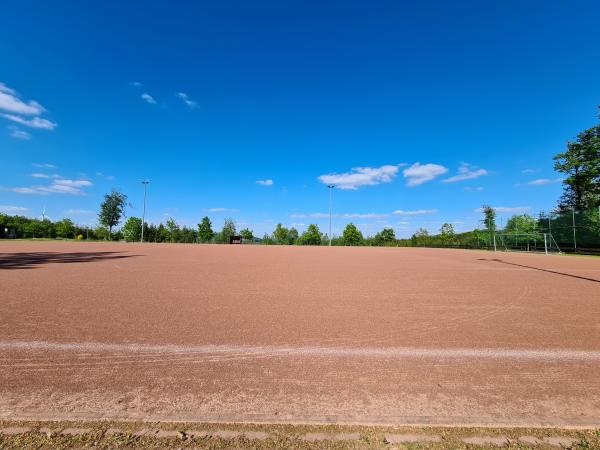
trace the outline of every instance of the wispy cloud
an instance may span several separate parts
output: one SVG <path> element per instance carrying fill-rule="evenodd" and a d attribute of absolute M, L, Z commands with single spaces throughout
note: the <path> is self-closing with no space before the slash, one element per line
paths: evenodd
<path fill-rule="evenodd" d="M 13 126 L 9 126 L 8 128 L 11 132 L 10 131 L 10 136 L 16 139 L 25 140 L 30 140 L 31 136 L 30 134 L 22 130 L 21 130 L 17 127 Z"/>
<path fill-rule="evenodd" d="M 46 163 L 33 163 L 33 166 L 38 168 L 51 169 L 56 169 L 57 167 L 57 166 L 52 164 Z"/>
<path fill-rule="evenodd" d="M 153 105 L 157 104 L 156 100 L 150 95 L 147 93 L 143 93 L 142 95 L 141 93 L 141 98 L 148 103 Z"/>
<path fill-rule="evenodd" d="M 88 180 L 87 180 L 54 179 L 50 185 L 44 186 L 18 187 L 5 189 L 5 190 L 20 194 L 41 195 L 60 194 L 77 195 L 77 196 L 86 194 L 83 188 L 92 186 L 93 184 Z"/>
<path fill-rule="evenodd" d="M 96 176 L 100 178 L 104 179 L 108 181 L 112 181 L 116 178 L 114 176 L 110 175 L 106 175 L 101 172 L 96 172 Z"/>
<path fill-rule="evenodd" d="M 459 168 L 457 174 L 441 181 L 445 183 L 450 183 L 479 178 L 480 177 L 488 175 L 488 171 L 484 169 L 479 169 L 475 166 L 466 163 L 462 163 Z"/>
<path fill-rule="evenodd" d="M 57 124 L 46 119 L 38 117 L 36 117 L 29 119 L 18 116 L 11 114 L 2 114 L 7 119 L 25 126 L 32 128 L 40 129 L 53 130 L 56 128 Z"/>
<path fill-rule="evenodd" d="M 91 210 L 81 209 L 69 209 L 65 211 L 64 210 L 64 215 L 71 216 L 88 216 L 96 214 L 96 212 Z"/>
<path fill-rule="evenodd" d="M 524 174 L 529 174 L 534 173 L 538 171 L 537 169 L 528 168 L 523 170 L 520 172 Z"/>
<path fill-rule="evenodd" d="M 496 207 L 491 207 L 498 213 L 511 213 L 515 214 L 522 213 L 520 214 L 527 212 L 531 210 L 531 206 L 518 206 L 514 207 L 494 206 Z M 478 208 L 473 211 L 478 212 L 480 213 L 483 212 L 483 208 Z"/>
<path fill-rule="evenodd" d="M 353 219 L 357 218 L 364 219 L 380 219 L 384 218 L 389 217 L 389 214 L 363 213 L 346 213 L 342 214 L 332 214 L 332 217 L 336 218 Z M 329 218 L 329 213 L 313 213 L 309 214 L 291 214 L 290 217 L 293 218 L 312 218 L 316 219 Z"/>
<path fill-rule="evenodd" d="M 541 179 L 536 179 L 531 181 L 527 183 L 527 185 L 534 186 L 540 186 L 554 184 L 562 182 L 564 180 L 561 178 L 550 179 L 546 178 L 539 178 Z"/>
<path fill-rule="evenodd" d="M 50 130 L 54 130 L 58 124 L 44 118 L 36 117 L 41 115 L 46 111 L 38 102 L 31 100 L 27 102 L 22 100 L 14 89 L 10 88 L 0 81 L 0 110 L 2 117 L 13 122 L 32 128 Z M 14 138 L 24 140 L 30 140 L 30 134 L 15 127 L 8 127 L 11 131 L 10 135 Z M 29 118 L 31 116 L 35 117 Z"/>
<path fill-rule="evenodd" d="M 480 192 L 484 190 L 484 188 L 480 186 L 476 187 L 469 187 L 469 186 L 463 188 L 465 192 Z"/>
<path fill-rule="evenodd" d="M 403 175 L 407 180 L 407 186 L 412 187 L 417 186 L 432 180 L 439 176 L 448 172 L 447 168 L 441 165 L 429 163 L 427 164 L 421 164 L 417 162 L 403 171 Z"/>
<path fill-rule="evenodd" d="M 408 211 L 404 210 L 397 210 L 393 212 L 394 215 L 407 216 L 417 216 L 433 214 L 437 213 L 438 209 L 423 209 L 419 210 L 412 210 Z"/>
<path fill-rule="evenodd" d="M 30 210 L 29 209 L 29 208 L 19 206 L 5 205 L 0 205 L 0 212 L 6 213 L 9 214 L 16 214 L 23 213 Z"/>
<path fill-rule="evenodd" d="M 317 178 L 324 184 L 334 185 L 338 188 L 344 190 L 355 190 L 361 187 L 376 185 L 382 183 L 387 183 L 391 182 L 398 172 L 401 165 L 384 165 L 378 168 L 364 167 L 360 167 L 352 168 L 350 172 L 338 174 L 336 173 L 322 175 Z"/>
<path fill-rule="evenodd" d="M 190 98 L 187 94 L 182 92 L 179 92 L 175 95 L 180 99 L 191 109 L 198 107 L 198 103 Z"/>
<path fill-rule="evenodd" d="M 141 87 L 143 84 L 141 82 L 133 81 L 129 83 L 131 84 L 130 85 L 137 87 Z"/>
<path fill-rule="evenodd" d="M 237 212 L 240 210 L 238 209 L 232 208 L 216 207 L 214 208 L 210 208 L 206 210 L 209 212 L 217 213 L 226 212 Z"/>
<path fill-rule="evenodd" d="M 263 180 L 258 180 L 257 179 L 256 184 L 264 186 L 272 186 L 274 183 L 272 179 L 267 179 Z"/>
<path fill-rule="evenodd" d="M 21 100 L 18 96 L 16 91 L 8 87 L 4 83 L 0 82 L 0 109 L 11 113 L 25 115 L 41 115 L 46 110 L 37 102 L 32 100 L 28 102 Z"/>

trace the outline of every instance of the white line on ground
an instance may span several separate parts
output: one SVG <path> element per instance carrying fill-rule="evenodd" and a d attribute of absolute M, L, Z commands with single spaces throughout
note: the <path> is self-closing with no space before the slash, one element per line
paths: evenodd
<path fill-rule="evenodd" d="M 403 359 L 404 358 L 455 358 L 500 359 L 551 360 L 577 360 L 600 361 L 600 351 L 559 349 L 516 349 L 494 348 L 435 348 L 401 347 L 377 348 L 302 346 L 298 347 L 288 346 L 250 346 L 228 345 L 204 345 L 198 346 L 137 344 L 83 343 L 60 343 L 40 341 L 0 341 L 0 351 L 37 351 L 95 352 L 134 353 L 184 355 L 226 355 L 268 357 L 338 357 Z"/>

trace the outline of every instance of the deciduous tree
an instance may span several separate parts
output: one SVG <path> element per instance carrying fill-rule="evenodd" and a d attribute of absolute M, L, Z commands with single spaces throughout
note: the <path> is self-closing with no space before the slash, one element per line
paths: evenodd
<path fill-rule="evenodd" d="M 108 228 L 108 237 L 110 238 L 112 232 L 112 228 L 116 226 L 120 221 L 123 215 L 125 207 L 127 203 L 127 197 L 126 195 L 115 190 L 110 193 L 105 195 L 104 200 L 100 206 L 100 212 L 98 215 L 99 223 Z"/>

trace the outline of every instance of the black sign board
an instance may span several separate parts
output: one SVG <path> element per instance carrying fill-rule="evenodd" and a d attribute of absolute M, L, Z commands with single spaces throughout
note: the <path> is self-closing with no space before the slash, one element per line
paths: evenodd
<path fill-rule="evenodd" d="M 230 244 L 242 244 L 242 237 L 240 236 L 230 236 Z"/>

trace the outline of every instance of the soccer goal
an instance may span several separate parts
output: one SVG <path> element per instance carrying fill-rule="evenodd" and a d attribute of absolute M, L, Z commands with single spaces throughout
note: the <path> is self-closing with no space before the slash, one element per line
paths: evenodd
<path fill-rule="evenodd" d="M 494 251 L 501 251 L 534 252 L 546 253 L 544 254 L 555 253 L 561 253 L 560 249 L 551 233 L 496 233 L 494 236 Z"/>

